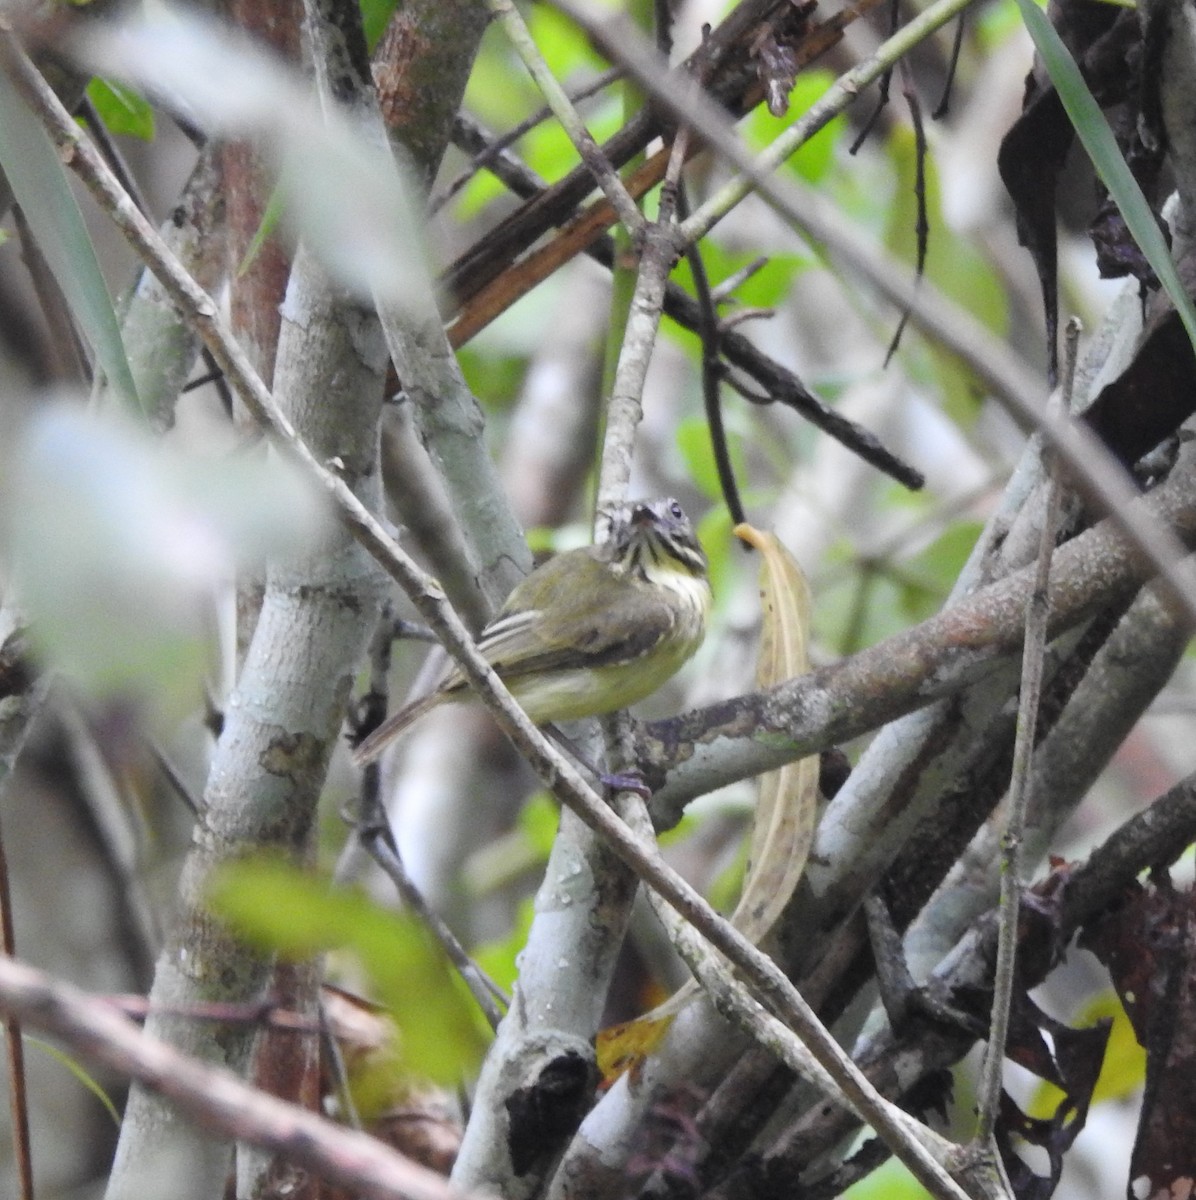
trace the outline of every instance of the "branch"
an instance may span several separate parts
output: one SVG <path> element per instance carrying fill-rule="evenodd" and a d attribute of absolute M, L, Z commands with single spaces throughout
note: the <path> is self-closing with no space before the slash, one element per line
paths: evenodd
<path fill-rule="evenodd" d="M 233 1139 L 265 1147 L 316 1172 L 320 1177 L 373 1200 L 464 1200 L 468 1194 L 452 1187 L 442 1177 L 399 1154 L 374 1137 L 336 1125 L 325 1118 L 252 1088 L 228 1070 L 212 1067 L 179 1052 L 143 1031 L 106 1001 L 97 1001 L 78 989 L 6 957 L 0 955 L 0 1009 L 27 1027 L 59 1037 L 79 1055 L 120 1072 L 165 1096 L 178 1109 L 208 1129 Z"/>
<path fill-rule="evenodd" d="M 678 81 L 666 74 L 659 59 L 627 23 L 603 24 L 572 0 L 556 0 L 557 5 L 605 45 L 607 52 L 661 102 L 743 172 L 743 178 L 731 184 L 680 226 L 683 237 L 693 240 L 707 232 L 722 213 L 717 206 L 724 202 L 727 212 L 753 188 L 789 222 L 820 241 L 819 227 L 830 230 L 840 226 L 828 203 L 811 190 L 771 172 L 850 100 L 858 89 L 967 5 L 968 0 L 940 0 L 902 29 L 861 66 L 845 74 L 800 120 L 788 128 L 759 159 L 753 160 L 722 113 L 693 81 Z M 1183 555 L 1172 539 L 1138 516 L 1129 502 L 1137 492 L 1118 460 L 1088 428 L 1064 418 L 1048 419 L 1033 401 L 1042 388 L 1022 367 L 1014 372 L 1019 382 L 993 393 L 1024 427 L 1041 429 L 1085 494 L 1114 518 L 1152 559 L 1196 623 L 1196 584 L 1180 564 Z M 908 293 L 901 298 L 915 324 L 929 325 L 931 334 L 967 358 L 967 347 L 955 344 L 962 315 L 924 283 L 918 285 L 905 274 L 876 268 L 885 256 L 847 236 L 838 241 L 836 250 L 886 294 Z M 944 312 L 955 313 L 957 320 L 942 323 Z M 993 357 L 1007 363 L 1010 357 L 1005 351 Z"/>
<path fill-rule="evenodd" d="M 486 0 L 487 6 L 502 24 L 507 37 L 532 76 L 553 113 L 626 229 L 633 234 L 643 232 L 645 220 L 617 173 L 589 132 L 564 89 L 556 79 L 535 44 L 521 15 L 510 0 Z"/>
<path fill-rule="evenodd" d="M 685 803 L 697 796 L 847 740 L 943 697 L 953 695 L 987 674 L 1019 650 L 1022 643 L 1024 608 L 1033 568 L 1024 568 L 978 591 L 921 624 L 844 660 L 760 694 L 743 696 L 676 717 L 641 726 L 643 760 L 656 765 L 648 781 L 660 785 L 652 800 L 657 825 L 675 824 Z M 1050 637 L 1054 637 L 1105 606 L 1127 601 L 1155 573 L 1154 564 L 1126 538 L 1111 517 L 1058 549 L 1052 569 Z M 1134 502 L 1135 522 L 1156 522 L 1185 545 L 1196 545 L 1196 464 L 1193 451 L 1185 444 L 1171 477 L 1159 489 Z"/>

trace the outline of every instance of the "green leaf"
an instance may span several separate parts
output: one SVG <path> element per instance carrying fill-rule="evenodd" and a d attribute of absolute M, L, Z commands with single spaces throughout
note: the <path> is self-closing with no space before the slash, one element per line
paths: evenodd
<path fill-rule="evenodd" d="M 675 436 L 686 470 L 695 486 L 712 500 L 721 500 L 722 496 L 714 454 L 713 442 L 705 414 L 684 419 L 678 423 Z M 733 470 L 741 485 L 749 478 L 743 451 L 743 438 L 737 426 L 743 424 L 741 411 L 724 401 L 724 433 Z"/>
<path fill-rule="evenodd" d="M 508 190 L 497 177 L 487 170 L 483 169 L 474 173 L 466 185 L 456 196 L 453 203 L 453 212 L 457 219 L 464 223 L 476 217 L 492 203 L 508 195 Z"/>
<path fill-rule="evenodd" d="M 362 22 L 368 48 L 372 52 L 380 39 L 397 7 L 397 0 L 360 0 L 359 5 L 362 17 Z"/>
<path fill-rule="evenodd" d="M 18 584 L 38 653 L 89 694 L 100 698 L 153 696 L 153 720 L 166 724 L 192 710 L 211 659 L 203 616 L 215 583 L 239 563 L 253 563 L 272 553 L 296 553 L 320 528 L 325 515 L 320 496 L 278 456 L 197 456 L 128 422 L 64 406 L 44 408 L 27 422 L 5 465 L 6 503 L 0 521 L 5 560 Z"/>
<path fill-rule="evenodd" d="M 607 61 L 593 49 L 588 38 L 580 35 L 575 24 L 564 15 L 548 5 L 535 5 L 528 12 L 528 28 L 541 54 L 557 79 L 567 83 L 571 74 L 585 67 L 598 73 L 608 67 Z"/>
<path fill-rule="evenodd" d="M 518 143 L 530 167 L 545 179 L 554 180 L 566 174 L 580 162 L 579 154 L 567 134 L 553 116 L 534 127 Z M 617 130 L 621 122 L 620 108 L 613 100 L 584 114 L 585 125 L 594 139 L 600 144 Z"/>
<path fill-rule="evenodd" d="M 111 133 L 135 137 L 145 141 L 152 141 L 155 131 L 155 121 L 153 109 L 139 93 L 123 84 L 96 76 L 90 82 L 87 89 L 87 95 L 104 124 Z"/>
<path fill-rule="evenodd" d="M 284 214 L 284 207 L 282 189 L 276 186 L 272 190 L 258 226 L 237 268 L 237 276 L 241 277 L 249 270 L 267 240 L 275 233 Z"/>
<path fill-rule="evenodd" d="M 222 869 L 209 895 L 213 910 L 249 941 L 290 958 L 302 958 L 332 950 L 352 951 L 370 977 L 380 1003 L 388 1010 L 401 1032 L 404 1062 L 413 1075 L 452 1085 L 475 1072 L 486 1046 L 475 1006 L 422 926 L 412 919 L 384 909 L 361 892 L 329 888 L 328 883 L 285 863 L 266 859 L 243 860 Z"/>
<path fill-rule="evenodd" d="M 494 23 L 483 37 L 466 88 L 463 106 L 491 128 L 502 131 L 516 125 L 542 104 L 538 91 L 500 29 Z"/>
<path fill-rule="evenodd" d="M 903 580 L 914 582 L 929 596 L 929 610 L 919 609 L 916 619 L 923 619 L 936 611 L 946 597 L 973 548 L 982 528 L 978 522 L 965 520 L 952 525 L 922 551 L 898 565 L 896 569 Z"/>
<path fill-rule="evenodd" d="M 54 1059 L 72 1075 L 90 1092 L 97 1098 L 108 1113 L 116 1127 L 120 1129 L 121 1119 L 118 1109 L 102 1086 L 78 1061 L 64 1053 L 56 1047 L 34 1036 L 23 1034 L 24 1044 L 36 1047 Z"/>
<path fill-rule="evenodd" d="M 473 341 L 457 352 L 465 382 L 491 413 L 510 409 L 518 397 L 528 370 L 528 356 L 521 352 L 512 353 L 505 345 Z"/>
<path fill-rule="evenodd" d="M 1069 52 L 1046 16 L 1032 0 L 1017 0 L 1022 17 L 1067 113 L 1096 170 L 1118 207 L 1131 234 L 1175 306 L 1194 348 L 1196 344 L 1196 311 L 1180 280 L 1164 238 L 1150 207 L 1116 143 L 1113 133 Z"/>
<path fill-rule="evenodd" d="M 699 522 L 696 531 L 708 558 L 710 583 L 716 599 L 728 594 L 726 584 L 732 568 L 732 553 L 738 551 L 739 544 L 731 534 L 732 522 L 729 512 L 720 503 L 706 513 Z"/>
<path fill-rule="evenodd" d="M 8 77 L 0 71 L 0 161 L 37 242 L 75 318 L 92 347 L 112 389 L 130 410 L 143 414 L 120 334 L 118 321 L 89 236 L 67 180 L 59 155 L 42 127 L 25 106 Z"/>
<path fill-rule="evenodd" d="M 777 254 L 769 257 L 768 261 L 735 288 L 731 295 L 736 305 L 758 308 L 769 308 L 777 304 L 788 292 L 795 277 L 814 263 L 812 258 L 794 254 Z M 701 245 L 703 264 L 712 288 L 716 288 L 732 275 L 759 257 L 753 253 L 726 250 L 708 237 Z M 671 278 L 691 295 L 695 294 L 690 266 L 687 259 L 681 258 Z"/>
<path fill-rule="evenodd" d="M 540 862 L 546 862 L 555 840 L 560 822 L 560 807 L 549 793 L 538 791 L 531 796 L 521 809 L 517 819 L 517 827 Z"/>

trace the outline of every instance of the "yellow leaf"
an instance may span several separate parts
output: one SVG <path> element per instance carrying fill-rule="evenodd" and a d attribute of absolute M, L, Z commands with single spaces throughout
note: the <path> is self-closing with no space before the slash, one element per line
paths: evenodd
<path fill-rule="evenodd" d="M 596 1037 L 596 1059 L 603 1086 L 608 1087 L 629 1070 L 636 1074 L 644 1060 L 660 1043 L 676 1015 L 671 1011 L 660 1017 L 654 1013 L 601 1030 Z"/>

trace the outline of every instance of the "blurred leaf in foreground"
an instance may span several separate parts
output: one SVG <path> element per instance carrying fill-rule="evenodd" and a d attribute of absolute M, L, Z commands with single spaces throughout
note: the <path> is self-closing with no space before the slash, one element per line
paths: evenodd
<path fill-rule="evenodd" d="M 220 875 L 209 897 L 214 910 L 250 942 L 288 958 L 301 958 L 333 950 L 351 952 L 369 977 L 379 1001 L 388 1011 L 400 1031 L 404 1067 L 412 1076 L 452 1085 L 475 1073 L 486 1043 L 477 1009 L 423 928 L 413 919 L 382 908 L 359 891 L 332 890 L 324 880 L 277 860 L 245 860 L 229 865 Z"/>
<path fill-rule="evenodd" d="M 6 455 L 0 501 L 3 534 L 21 605 L 28 618 L 37 651 L 94 696 L 153 694 L 155 710 L 192 707 L 201 693 L 206 618 L 215 590 L 230 579 L 237 565 L 301 547 L 317 528 L 322 504 L 292 470 L 275 457 L 253 456 L 200 460 L 125 424 L 64 406 L 49 408 L 29 424 Z"/>

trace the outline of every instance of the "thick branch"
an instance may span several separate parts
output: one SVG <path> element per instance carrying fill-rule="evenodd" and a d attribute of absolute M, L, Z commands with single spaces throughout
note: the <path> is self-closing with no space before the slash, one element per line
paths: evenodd
<path fill-rule="evenodd" d="M 653 799 L 655 820 L 665 826 L 676 821 L 685 802 L 725 784 L 747 778 L 868 731 L 975 682 L 1020 648 L 1025 597 L 1032 578 L 1028 567 L 985 588 L 925 622 L 845 660 L 759 694 L 740 697 L 642 728 L 642 759 L 659 765 L 648 781 L 660 785 Z M 1127 600 L 1153 573 L 1142 552 L 1132 547 L 1109 519 L 1060 548 L 1052 582 L 1050 636 L 1058 635 L 1104 606 Z M 1189 451 L 1166 484 L 1134 505 L 1189 546 L 1196 544 L 1196 476 Z"/>

